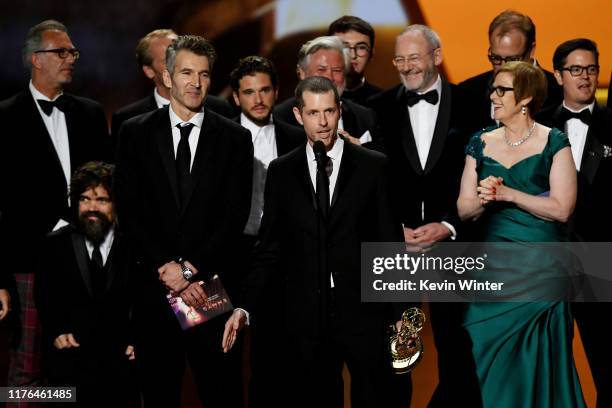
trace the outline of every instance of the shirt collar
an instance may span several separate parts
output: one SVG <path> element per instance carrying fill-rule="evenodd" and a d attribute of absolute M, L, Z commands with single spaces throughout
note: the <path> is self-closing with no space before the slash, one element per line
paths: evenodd
<path fill-rule="evenodd" d="M 341 156 L 343 152 L 344 140 L 338 136 L 331 150 L 327 151 L 327 156 L 331 158 L 333 161 L 337 161 Z M 314 151 L 310 143 L 306 143 L 306 152 L 308 161 L 311 162 L 316 160 L 315 158 Z"/>
<path fill-rule="evenodd" d="M 32 80 L 30 80 L 29 83 L 29 88 L 32 95 L 35 101 L 36 100 L 41 99 L 47 101 L 54 101 L 58 98 L 64 93 L 60 92 L 54 99 L 51 99 L 46 96 L 36 89 L 36 88 L 33 84 Z"/>
<path fill-rule="evenodd" d="M 192 116 L 190 120 L 186 122 L 179 118 L 177 114 L 173 110 L 171 105 L 169 105 L 169 113 L 171 124 L 173 128 L 180 124 L 187 123 L 191 123 L 197 127 L 201 128 L 203 122 L 204 116 L 204 112 L 202 111 L 199 112 L 193 116 Z"/>
<path fill-rule="evenodd" d="M 420 92 L 416 92 L 419 94 L 424 94 L 435 89 L 438 93 L 440 96 L 442 86 L 441 82 L 441 78 L 439 74 L 437 76 L 436 82 L 435 80 L 434 84 L 424 91 Z"/>
<path fill-rule="evenodd" d="M 267 124 L 263 126 L 260 126 L 255 123 L 251 120 L 243 113 L 241 113 L 240 116 L 240 121 L 241 125 L 249 130 L 253 133 L 253 135 L 257 134 L 259 130 L 267 126 L 269 126 L 273 125 L 273 119 L 271 114 Z"/>
<path fill-rule="evenodd" d="M 586 109 L 590 109 L 588 110 L 592 113 L 593 111 L 595 102 L 594 101 L 590 104 L 586 106 L 586 107 L 576 111 L 576 110 L 570 108 L 566 105 L 565 100 L 564 100 L 562 104 L 563 107 L 571 112 L 577 113 L 581 112 Z"/>
<path fill-rule="evenodd" d="M 157 90 L 157 88 L 155 88 L 154 91 L 154 98 L 159 109 L 165 106 L 170 104 L 170 101 L 167 99 L 161 96 Z"/>

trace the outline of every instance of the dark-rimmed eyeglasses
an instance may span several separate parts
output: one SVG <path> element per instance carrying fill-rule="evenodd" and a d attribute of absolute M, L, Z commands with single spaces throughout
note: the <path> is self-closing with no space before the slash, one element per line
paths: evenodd
<path fill-rule="evenodd" d="M 586 66 L 574 65 L 569 66 L 561 68 L 560 71 L 568 71 L 572 77 L 576 77 L 581 76 L 586 69 L 587 74 L 593 76 L 598 74 L 599 70 L 599 65 L 590 65 Z"/>
<path fill-rule="evenodd" d="M 508 62 L 523 61 L 526 54 L 510 56 L 506 57 L 503 57 L 499 55 L 493 53 L 489 50 L 487 57 L 492 64 L 497 66 Z"/>
<path fill-rule="evenodd" d="M 34 52 L 37 53 L 56 53 L 61 59 L 65 59 L 70 55 L 72 55 L 75 60 L 78 60 L 80 56 L 80 51 L 75 48 L 70 49 L 66 48 L 56 48 L 58 49 L 38 50 Z"/>
<path fill-rule="evenodd" d="M 494 91 L 499 97 L 503 97 L 507 91 L 513 91 L 514 89 L 515 88 L 500 86 L 492 86 L 491 85 L 489 94 L 492 94 Z"/>
<path fill-rule="evenodd" d="M 369 55 L 370 51 L 370 48 L 367 44 L 363 43 L 359 43 L 354 46 L 351 46 L 351 45 L 347 43 L 343 43 L 345 49 L 349 50 L 349 52 L 354 52 L 356 56 L 363 57 Z"/>

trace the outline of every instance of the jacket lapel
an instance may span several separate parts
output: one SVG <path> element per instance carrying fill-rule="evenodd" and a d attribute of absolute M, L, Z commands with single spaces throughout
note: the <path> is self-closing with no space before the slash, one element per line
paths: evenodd
<path fill-rule="evenodd" d="M 313 183 L 311 180 L 308 165 L 306 159 L 305 144 L 300 145 L 303 147 L 296 151 L 297 157 L 296 164 L 294 170 L 294 174 L 297 179 L 300 189 L 311 204 L 312 208 L 316 210 L 317 208 L 316 198 Z"/>
<path fill-rule="evenodd" d="M 84 237 L 80 234 L 76 232 L 72 232 L 71 237 L 73 248 L 77 264 L 84 283 L 90 296 L 93 296 L 92 284 L 91 279 L 89 268 L 89 258 L 86 246 Z"/>
<path fill-rule="evenodd" d="M 423 170 L 421 166 L 415 141 L 413 132 L 410 121 L 407 105 L 404 96 L 404 87 L 400 84 L 396 97 L 397 103 L 396 105 L 399 109 L 398 114 L 399 122 L 398 120 L 399 137 L 401 138 L 401 142 L 405 155 L 413 169 L 418 174 L 422 174 Z"/>
<path fill-rule="evenodd" d="M 451 108 L 451 95 L 450 86 L 447 82 L 443 80 L 440 98 L 440 103 L 434 131 L 430 148 L 425 167 L 424 172 L 427 173 L 434 167 L 442 152 L 447 138 L 450 120 Z"/>
<path fill-rule="evenodd" d="M 172 135 L 171 126 L 169 117 L 168 108 L 162 108 L 154 113 L 158 118 L 152 131 L 156 137 L 159 154 L 174 196 L 177 208 L 180 208 L 180 200 L 178 191 L 176 169 L 175 158 Z"/>
<path fill-rule="evenodd" d="M 335 226 L 343 212 L 342 208 L 347 205 L 351 205 L 351 199 L 347 196 L 346 191 L 347 187 L 351 181 L 356 169 L 356 164 L 353 157 L 354 147 L 349 143 L 345 142 L 338 176 L 332 198 L 332 202 L 330 210 L 330 215 L 329 226 L 330 232 L 334 226 Z"/>
<path fill-rule="evenodd" d="M 603 155 L 603 147 L 597 136 L 605 130 L 599 128 L 602 122 L 602 112 L 597 103 L 595 103 L 593 111 L 592 118 L 587 134 L 581 163 L 581 168 L 580 172 L 588 181 L 591 185 L 597 171 Z"/>

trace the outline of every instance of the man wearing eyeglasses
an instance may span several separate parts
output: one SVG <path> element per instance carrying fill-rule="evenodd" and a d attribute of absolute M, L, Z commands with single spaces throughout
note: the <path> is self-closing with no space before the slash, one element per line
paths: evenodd
<path fill-rule="evenodd" d="M 464 111 L 472 105 L 465 99 L 461 89 L 442 78 L 438 70 L 443 61 L 440 37 L 428 26 L 415 24 L 409 26 L 396 39 L 393 63 L 399 74 L 400 84 L 373 97 L 370 105 L 375 111 L 379 119 L 380 133 L 390 163 L 395 207 L 402 222 L 406 245 L 415 248 L 431 247 L 439 242 L 465 238 L 456 206 L 464 160 L 464 151 L 471 129 L 464 129 L 464 120 L 470 116 Z M 430 308 L 432 325 L 438 356 L 439 384 L 429 406 L 436 407 L 461 406 L 479 406 L 471 397 L 478 394 L 475 390 L 477 386 L 467 335 L 461 327 L 460 310 L 455 304 L 431 303 Z"/>
<path fill-rule="evenodd" d="M 563 102 L 541 113 L 540 123 L 563 130 L 568 134 L 574 159 L 578 173 L 578 194 L 576 208 L 569 224 L 575 241 L 596 242 L 609 242 L 612 223 L 608 217 L 612 203 L 609 197 L 609 184 L 612 179 L 612 110 L 597 104 L 595 97 L 599 72 L 599 54 L 596 44 L 590 39 L 580 38 L 567 41 L 558 46 L 553 56 L 554 75 L 558 84 L 562 86 L 564 95 Z M 612 313 L 612 303 L 603 302 L 593 303 L 572 303 L 572 310 L 578 325 L 597 391 L 597 407 L 612 407 L 612 375 L 609 370 L 612 363 L 612 352 L 609 347 L 609 338 L 601 335 L 601 325 Z"/>
<path fill-rule="evenodd" d="M 470 115 L 475 117 L 477 128 L 483 128 L 495 124 L 492 115 L 492 108 L 489 89 L 493 79 L 493 74 L 499 70 L 504 63 L 512 61 L 523 61 L 539 65 L 535 59 L 536 37 L 536 28 L 529 16 L 510 10 L 506 10 L 494 18 L 489 27 L 489 44 L 488 57 L 493 69 L 463 81 L 458 85 L 473 95 L 476 105 Z M 562 90 L 557 84 L 552 73 L 544 70 L 547 80 L 547 98 L 544 104 L 544 109 L 550 106 L 556 106 L 562 102 Z"/>
<path fill-rule="evenodd" d="M 72 81 L 76 62 L 80 54 L 73 44 L 64 25 L 54 20 L 47 20 L 29 29 L 23 49 L 23 62 L 31 73 L 31 80 L 25 90 L 0 103 L 0 121 L 4 128 L 0 138 L 0 187 L 3 192 L 0 199 L 2 218 L 0 222 L 0 266 L 4 273 L 14 273 L 16 284 L 12 333 L 13 337 L 11 352 L 8 384 L 12 386 L 40 386 L 40 329 L 37 312 L 33 302 L 34 273 L 36 268 L 37 252 L 48 233 L 67 224 L 71 216 L 68 198 L 68 189 L 72 171 L 88 161 L 108 159 L 108 129 L 103 109 L 97 102 L 65 93 L 63 88 Z"/>
<path fill-rule="evenodd" d="M 368 98 L 380 92 L 382 90 L 365 80 L 365 72 L 368 64 L 374 55 L 374 48 L 375 34 L 374 30 L 370 24 L 358 17 L 352 16 L 343 16 L 331 23 L 328 29 L 328 35 L 334 35 L 341 39 L 351 58 L 351 64 L 350 69 L 346 76 L 346 88 L 343 94 L 344 98 L 365 106 Z"/>

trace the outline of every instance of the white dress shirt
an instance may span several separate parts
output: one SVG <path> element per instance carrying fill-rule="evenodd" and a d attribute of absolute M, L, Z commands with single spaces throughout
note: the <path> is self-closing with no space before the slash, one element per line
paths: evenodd
<path fill-rule="evenodd" d="M 241 125 L 250 131 L 254 148 L 253 177 L 252 194 L 250 214 L 245 228 L 244 233 L 250 235 L 257 235 L 260 226 L 263 213 L 264 199 L 264 192 L 267 170 L 270 162 L 278 157 L 275 133 L 272 116 L 267 124 L 263 126 L 259 126 L 242 113 L 240 116 L 240 121 Z"/>
<path fill-rule="evenodd" d="M 155 88 L 154 93 L 154 98 L 158 108 L 161 108 L 167 105 L 170 105 L 170 101 L 167 99 L 163 97 L 158 93 L 157 88 Z"/>
<path fill-rule="evenodd" d="M 55 106 L 53 109 L 51 115 L 47 116 L 42 110 L 37 101 L 39 99 L 47 101 L 54 101 L 62 95 L 62 92 L 53 99 L 49 98 L 37 90 L 34 86 L 30 79 L 29 88 L 34 100 L 36 106 L 39 112 L 50 137 L 60 162 L 66 181 L 66 186 L 70 185 L 71 172 L 70 153 L 70 149 L 65 114 Z"/>
<path fill-rule="evenodd" d="M 581 163 L 585 144 L 589 126 L 584 123 L 580 120 L 576 118 L 570 118 L 565 124 L 565 130 L 570 142 L 572 153 L 577 170 L 579 171 L 581 167 Z M 589 109 L 592 114 L 594 107 L 594 102 L 582 109 L 578 111 L 572 109 L 567 106 L 564 101 L 562 106 L 572 112 L 578 113 L 585 109 Z"/>
<path fill-rule="evenodd" d="M 102 256 L 103 264 L 104 266 L 108 259 L 112 246 L 114 239 L 114 228 L 111 228 L 100 245 L 99 248 Z M 90 240 L 86 238 L 85 242 L 89 257 L 90 260 L 94 249 L 94 244 Z"/>
<path fill-rule="evenodd" d="M 188 141 L 190 149 L 191 158 L 190 167 L 190 171 L 192 168 L 194 159 L 199 139 L 204 116 L 204 112 L 202 111 L 193 116 L 188 122 L 182 121 L 170 106 L 169 111 L 173 141 L 174 153 L 176 159 L 177 150 L 180 139 L 180 131 L 176 126 L 179 124 L 183 125 L 187 123 L 191 123 L 194 124 L 188 137 Z"/>
<path fill-rule="evenodd" d="M 433 90 L 438 91 L 438 100 L 435 105 L 423 100 L 421 100 L 412 106 L 407 107 L 419 159 L 422 169 L 425 169 L 434 134 L 441 98 L 442 82 L 439 75 L 433 85 L 419 94 L 423 94 Z M 451 239 L 456 239 L 456 230 L 451 224 L 445 221 L 441 221 L 451 232 Z M 421 213 L 423 221 L 425 212 L 424 201 L 421 204 Z"/>
<path fill-rule="evenodd" d="M 331 204 L 341 163 L 342 155 L 343 155 L 344 141 L 338 136 L 331 150 L 327 151 L 327 155 L 332 160 L 332 171 L 330 176 L 329 174 L 329 199 Z M 315 155 L 312 147 L 310 143 L 306 143 L 306 153 L 309 173 L 312 184 L 316 193 L 316 186 L 317 188 L 316 177 L 317 165 Z M 333 274 L 330 274 L 330 287 L 334 289 L 335 285 L 333 279 Z"/>

